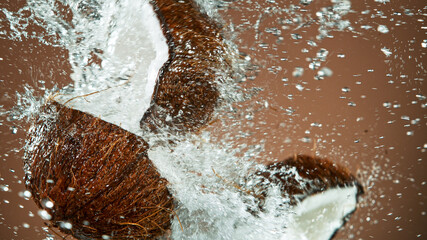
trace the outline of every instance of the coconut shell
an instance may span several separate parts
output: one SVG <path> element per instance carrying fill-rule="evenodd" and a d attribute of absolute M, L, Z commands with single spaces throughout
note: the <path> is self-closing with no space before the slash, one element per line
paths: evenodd
<path fill-rule="evenodd" d="M 219 97 L 219 92 L 217 88 L 217 81 L 230 65 L 226 64 L 226 50 L 220 32 L 221 28 L 199 9 L 192 0 L 158 0 L 151 2 L 159 19 L 169 47 L 169 59 L 162 67 L 156 84 L 150 107 L 141 120 L 141 128 L 148 127 L 152 130 L 167 126 L 175 130 L 194 131 L 206 124 L 210 120 Z"/>
<path fill-rule="evenodd" d="M 50 100 L 42 108 L 29 132 L 26 149 L 25 160 L 27 173 L 26 178 L 26 184 L 38 206 L 47 211 L 50 216 L 51 226 L 60 227 L 61 231 L 81 239 L 102 239 L 103 234 L 113 239 L 135 238 L 150 239 L 163 234 L 170 226 L 172 216 L 173 200 L 167 188 L 168 181 L 162 178 L 147 156 L 148 144 L 141 138 L 117 126 L 77 110 L 69 108 L 54 101 Z M 71 223 L 73 228 L 61 228 L 64 223 Z M 48 206 L 47 202 L 53 203 L 53 206 Z"/>
<path fill-rule="evenodd" d="M 298 155 L 288 158 L 282 161 L 273 163 L 266 166 L 264 170 L 256 172 L 250 179 L 255 179 L 256 185 L 254 189 L 255 194 L 261 198 L 266 196 L 268 187 L 272 184 L 280 186 L 281 191 L 284 198 L 289 199 L 291 205 L 295 205 L 307 197 L 331 188 L 341 187 L 356 186 L 358 190 L 357 197 L 363 193 L 363 187 L 347 168 L 336 164 L 327 159 L 305 155 Z"/>

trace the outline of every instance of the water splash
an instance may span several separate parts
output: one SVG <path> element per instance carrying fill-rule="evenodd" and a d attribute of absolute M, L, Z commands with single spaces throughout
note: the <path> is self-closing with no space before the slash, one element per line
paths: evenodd
<path fill-rule="evenodd" d="M 223 144 L 219 144 L 211 139 L 208 133 L 200 136 L 188 136 L 179 139 L 174 136 L 151 137 L 153 148 L 148 152 L 161 172 L 171 182 L 176 198 L 183 204 L 177 211 L 181 225 L 176 218 L 173 224 L 173 238 L 224 239 L 258 239 L 262 238 L 277 239 L 283 234 L 283 227 L 290 221 L 287 206 L 282 206 L 283 200 L 277 188 L 273 186 L 266 204 L 268 211 L 256 217 L 248 212 L 246 208 L 257 208 L 255 199 L 235 187 L 232 183 L 243 185 L 243 178 L 259 166 L 253 160 L 263 149 L 262 144 L 255 146 L 249 146 L 252 150 L 245 149 L 244 156 L 240 157 L 242 149 L 227 147 L 227 141 Z M 10 25 L 10 31 L 0 31 L 0 37 L 19 41 L 25 38 L 34 38 L 45 44 L 64 48 L 68 50 L 73 72 L 71 78 L 77 83 L 72 86 L 61 90 L 61 95 L 77 90 L 84 94 L 100 88 L 106 88 L 120 84 L 126 81 L 140 63 L 133 57 L 126 59 L 119 59 L 114 56 L 112 48 L 119 35 L 126 31 L 135 30 L 129 23 L 134 17 L 128 10 L 132 7 L 139 8 L 130 1 L 66 1 L 58 2 L 29 0 L 27 6 L 15 13 L 2 9 Z M 291 28 L 297 30 L 313 23 L 318 24 L 316 39 L 308 40 L 307 44 L 312 47 L 321 46 L 321 41 L 332 36 L 334 31 L 353 31 L 352 23 L 345 18 L 351 11 L 351 2 L 347 0 L 334 0 L 331 5 L 320 9 L 314 16 L 301 13 L 299 6 L 280 6 L 274 1 L 267 1 L 274 6 L 260 7 L 261 14 L 253 26 L 257 31 L 255 38 L 261 49 L 271 46 L 258 41 L 262 39 L 261 26 L 264 14 L 270 14 L 282 11 L 287 13 L 290 18 L 281 22 L 284 29 Z M 34 96 L 34 90 L 27 86 L 24 93 L 17 93 L 18 105 L 8 113 L 11 121 L 27 119 L 36 113 L 45 100 L 60 89 L 48 89 L 42 98 Z M 360 173 L 365 185 L 370 189 L 379 181 L 392 179 L 383 176 L 384 170 L 377 165 L 365 167 Z M 331 55 L 321 49 L 311 61 L 308 69 L 319 70 L 318 79 L 332 75 L 332 70 L 326 67 L 321 68 Z M 239 94 L 234 94 L 238 88 L 234 85 L 227 83 L 221 86 L 223 98 L 230 101 L 222 107 L 231 111 L 238 111 L 231 103 L 250 98 Z M 218 11 L 233 5 L 229 2 L 199 1 L 210 16 L 218 17 Z M 237 60 L 237 46 L 230 43 L 230 53 L 236 55 L 235 69 L 244 72 L 248 66 L 247 61 Z M 280 41 L 281 31 L 279 27 L 267 29 L 266 33 L 274 35 Z M 166 139 L 175 141 L 177 145 L 162 145 L 157 143 Z M 304 41 L 305 37 L 296 33 L 290 37 L 297 41 Z M 377 30 L 382 33 L 390 33 L 388 28 L 378 24 Z M 40 26 L 43 31 L 28 31 L 32 25 Z M 230 24 L 229 29 L 238 29 L 246 27 Z M 389 49 L 384 47 L 381 51 L 389 57 Z M 367 202 L 365 207 L 373 207 L 378 203 Z M 297 84 L 297 89 L 305 89 L 304 84 Z M 244 114 L 248 120 L 253 118 L 253 114 Z M 314 1 L 301 1 L 302 4 L 309 5 Z M 243 74 L 239 76 L 242 81 L 247 77 Z M 185 231 L 180 231 L 182 223 Z M 375 197 L 368 195 L 367 200 Z M 245 60 L 252 59 L 249 55 Z M 266 102 L 260 101 L 263 106 Z M 389 1 L 376 1 L 384 3 Z"/>

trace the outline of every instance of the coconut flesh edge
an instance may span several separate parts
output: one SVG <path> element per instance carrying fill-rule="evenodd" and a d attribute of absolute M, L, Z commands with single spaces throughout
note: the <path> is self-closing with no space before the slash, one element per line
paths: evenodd
<path fill-rule="evenodd" d="M 121 79 L 88 79 L 93 83 L 105 81 L 106 84 L 86 84 L 79 69 L 74 69 L 72 76 L 75 88 L 71 94 L 61 95 L 54 100 L 72 108 L 92 115 L 110 123 L 117 125 L 130 132 L 139 135 L 140 129 L 139 122 L 143 115 L 149 107 L 160 68 L 168 59 L 169 49 L 159 21 L 152 7 L 148 1 L 126 1 L 128 13 L 125 19 L 120 19 L 117 23 L 119 31 L 114 31 L 109 38 L 107 47 L 104 51 L 104 57 L 101 66 L 105 72 L 111 69 L 117 69 Z M 110 74 L 112 77 L 117 75 L 114 71 Z"/>
<path fill-rule="evenodd" d="M 353 186 L 333 188 L 327 190 L 307 197 L 291 210 L 294 214 L 285 234 L 281 239 L 318 240 L 328 240 L 332 238 L 336 232 L 345 222 L 345 218 L 356 209 L 358 189 L 354 184 Z"/>

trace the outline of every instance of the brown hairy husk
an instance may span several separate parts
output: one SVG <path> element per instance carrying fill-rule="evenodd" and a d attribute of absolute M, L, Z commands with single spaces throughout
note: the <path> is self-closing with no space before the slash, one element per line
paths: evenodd
<path fill-rule="evenodd" d="M 175 0 L 159 0 L 151 2 L 160 21 L 169 47 L 169 60 L 163 65 L 158 78 L 150 107 L 141 120 L 141 128 L 149 127 L 151 131 L 155 131 L 160 127 L 168 126 L 175 130 L 188 131 L 195 131 L 202 127 L 209 122 L 219 97 L 217 83 L 221 76 L 230 66 L 227 59 L 227 55 L 222 36 L 220 35 L 221 28 L 205 14 L 190 0 L 179 1 Z"/>
<path fill-rule="evenodd" d="M 324 191 L 331 188 L 352 186 L 356 186 L 358 190 L 357 197 L 363 194 L 363 187 L 347 168 L 334 163 L 327 159 L 305 155 L 295 155 L 284 160 L 267 165 L 264 171 L 258 171 L 249 178 L 258 178 L 258 183 L 254 188 L 254 192 L 259 196 L 265 196 L 269 185 L 273 184 L 280 186 L 282 194 L 285 198 L 290 200 L 290 204 L 294 205 L 311 195 Z M 296 174 L 289 170 L 294 169 Z"/>
<path fill-rule="evenodd" d="M 51 226 L 59 227 L 66 222 L 73 224 L 71 229 L 60 228 L 61 231 L 81 239 L 101 239 L 103 235 L 110 236 L 110 239 L 123 239 L 127 238 L 150 239 L 161 235 L 170 228 L 173 208 L 173 199 L 167 188 L 168 181 L 162 178 L 147 156 L 148 144 L 141 138 L 117 126 L 77 110 L 71 109 L 54 101 L 50 100 L 42 108 L 31 129 L 28 136 L 25 158 L 27 169 L 26 184 L 39 208 L 45 209 L 52 217 Z M 55 205 L 50 210 L 45 205 L 45 201 L 50 201 Z"/>

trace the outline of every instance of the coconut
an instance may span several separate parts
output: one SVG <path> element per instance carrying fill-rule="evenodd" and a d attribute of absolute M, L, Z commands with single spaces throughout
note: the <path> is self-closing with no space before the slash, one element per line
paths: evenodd
<path fill-rule="evenodd" d="M 168 126 L 178 130 L 194 131 L 205 125 L 211 118 L 219 97 L 219 93 L 217 84 L 230 67 L 227 60 L 226 49 L 220 31 L 221 27 L 214 22 L 191 1 L 159 0 L 161 1 L 153 1 L 154 8 L 160 19 L 163 31 L 169 46 L 169 58 L 166 64 L 162 67 L 150 107 L 141 120 L 141 128 L 148 125 L 153 131 L 159 127 Z"/>
<path fill-rule="evenodd" d="M 40 214 L 45 220 L 51 220 L 51 226 L 58 227 L 62 231 L 81 239 L 100 239 L 107 236 L 113 239 L 119 239 L 131 237 L 150 238 L 162 235 L 170 226 L 170 222 L 173 209 L 173 200 L 167 188 L 167 181 L 161 177 L 147 156 L 148 144 L 141 138 L 117 126 L 83 112 L 69 108 L 50 99 L 43 107 L 30 130 L 25 158 L 27 168 L 26 185 L 31 192 L 34 200 L 41 209 Z"/>
<path fill-rule="evenodd" d="M 353 175 L 344 167 L 333 163 L 329 160 L 305 155 L 298 155 L 281 161 L 266 165 L 264 169 L 257 172 L 249 178 L 248 185 L 252 189 L 254 195 L 258 197 L 261 211 L 263 210 L 264 200 L 272 186 L 277 186 L 280 190 L 284 200 L 284 204 L 288 204 L 292 215 L 290 223 L 287 227 L 285 239 L 308 239 L 323 240 L 333 238 L 338 229 L 343 226 L 350 216 L 356 209 L 359 196 L 363 193 L 363 189 L 361 185 Z"/>

